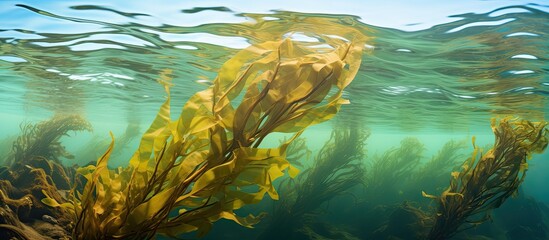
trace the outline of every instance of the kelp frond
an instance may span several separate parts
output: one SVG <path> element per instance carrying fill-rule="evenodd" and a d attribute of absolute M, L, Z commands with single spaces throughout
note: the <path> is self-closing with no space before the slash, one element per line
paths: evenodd
<path fill-rule="evenodd" d="M 74 239 L 150 239 L 157 233 L 172 236 L 196 231 L 199 236 L 206 234 L 214 222 L 221 218 L 232 220 L 249 228 L 260 219 L 253 216 L 241 217 L 232 212 L 247 204 L 257 203 L 267 194 L 275 200 L 279 197 L 271 182 L 284 174 L 283 170 L 290 169 L 290 175 L 294 176 L 297 172 L 286 160 L 286 150 L 289 143 L 307 127 L 327 120 L 333 117 L 341 105 L 348 102 L 341 97 L 344 88 L 351 82 L 359 68 L 362 55 L 363 41 L 350 44 L 342 41 L 330 51 L 301 47 L 288 40 L 254 45 L 238 53 L 224 64 L 211 87 L 192 96 L 183 108 L 180 117 L 173 122 L 170 118 L 170 99 L 169 95 L 152 124 L 143 136 L 139 148 L 131 159 L 128 167 L 109 171 L 107 164 L 114 142 L 96 164 L 80 169 L 79 173 L 87 179 L 83 192 L 72 194 L 72 207 L 50 201 L 50 205 L 65 206 L 73 211 L 75 218 Z M 296 136 L 276 148 L 260 148 L 261 142 L 272 132 L 298 132 Z M 255 187 L 256 192 L 246 192 L 241 189 Z M 169 70 L 163 72 L 163 79 L 169 79 Z M 170 84 L 165 84 L 167 91 Z"/>
<path fill-rule="evenodd" d="M 60 141 L 61 137 L 67 135 L 69 131 L 91 131 L 91 124 L 78 115 L 56 115 L 50 119 L 36 124 L 25 124 L 20 127 L 22 132 L 13 143 L 12 152 L 8 158 L 8 164 L 18 163 L 25 164 L 35 157 L 43 157 L 49 160 L 59 162 L 60 157 L 73 158 L 73 156 L 65 150 Z"/>
<path fill-rule="evenodd" d="M 474 151 L 471 158 L 465 161 L 460 172 L 453 172 L 450 182 L 450 186 L 438 197 L 423 193 L 425 196 L 437 199 L 438 203 L 435 223 L 429 234 L 429 239 L 448 239 L 459 231 L 483 222 L 489 218 L 488 211 L 498 207 L 509 197 L 515 193 L 524 179 L 528 165 L 527 161 L 533 153 L 541 153 L 547 147 L 549 134 L 546 128 L 547 122 L 531 122 L 524 120 L 516 120 L 505 118 L 497 122 L 492 119 L 492 129 L 495 135 L 495 143 L 493 148 L 484 153 L 475 144 L 473 140 Z"/>

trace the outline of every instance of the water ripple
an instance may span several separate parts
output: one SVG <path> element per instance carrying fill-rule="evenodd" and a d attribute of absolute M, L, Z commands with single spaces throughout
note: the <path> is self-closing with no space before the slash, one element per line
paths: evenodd
<path fill-rule="evenodd" d="M 430 26 L 426 22 L 411 20 L 406 26 L 424 28 L 417 31 L 379 27 L 363 15 L 316 13 L 308 13 L 285 10 L 243 12 L 234 6 L 192 6 L 187 3 L 147 11 L 139 2 L 126 9 L 109 5 L 76 5 L 66 2 L 59 2 L 52 7 L 19 4 L 1 12 L 13 20 L 0 23 L 0 73 L 3 90 L 1 100 L 8 103 L 15 112 L 23 105 L 29 110 L 35 107 L 54 111 L 80 111 L 95 115 L 107 115 L 111 112 L 126 112 L 133 115 L 152 116 L 164 99 L 164 92 L 155 79 L 166 69 L 171 69 L 175 85 L 171 90 L 175 106 L 181 106 L 190 95 L 210 85 L 221 65 L 240 49 L 259 42 L 289 38 L 313 48 L 329 49 L 334 41 L 352 41 L 358 34 L 368 38 L 361 68 L 356 79 L 344 93 L 353 103 L 342 108 L 363 123 L 411 128 L 432 126 L 464 126 L 500 114 L 524 115 L 539 118 L 547 117 L 546 111 L 549 95 L 547 59 L 549 55 L 548 14 L 535 5 L 502 7 L 481 12 L 471 12 L 444 17 L 446 23 Z"/>

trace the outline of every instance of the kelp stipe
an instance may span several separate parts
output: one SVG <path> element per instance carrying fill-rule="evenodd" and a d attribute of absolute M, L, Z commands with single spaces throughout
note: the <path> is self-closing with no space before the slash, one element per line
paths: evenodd
<path fill-rule="evenodd" d="M 286 148 L 295 137 L 275 148 L 259 148 L 261 142 L 272 132 L 297 132 L 296 136 L 308 126 L 331 119 L 346 100 L 341 98 L 343 89 L 351 82 L 358 70 L 362 54 L 363 42 L 350 44 L 343 41 L 332 49 L 316 49 L 297 46 L 289 40 L 254 45 L 241 51 L 225 63 L 211 87 L 194 95 L 184 106 L 180 116 L 175 122 L 170 120 L 170 99 L 169 95 L 151 126 L 143 136 L 139 148 L 131 159 L 128 167 L 110 171 L 106 166 L 114 141 L 108 150 L 97 162 L 96 166 L 91 165 L 77 171 L 88 180 L 82 193 L 75 192 L 68 203 L 59 203 L 50 199 L 44 199 L 52 206 L 59 206 L 73 211 L 75 226 L 72 236 L 76 239 L 151 239 L 157 233 L 174 237 L 180 234 L 196 231 L 199 237 L 206 234 L 214 222 L 221 218 L 229 219 L 249 228 L 260 219 L 253 216 L 241 217 L 232 212 L 244 205 L 258 202 L 268 193 L 273 200 L 279 197 L 271 182 L 282 175 L 284 170 L 288 169 L 293 177 L 298 172 L 291 167 L 285 157 Z M 243 188 L 255 187 L 256 192 L 243 192 Z M 169 71 L 165 71 L 165 78 L 169 79 Z M 165 83 L 167 91 L 170 84 Z"/>
<path fill-rule="evenodd" d="M 434 224 L 427 239 L 448 239 L 458 232 L 483 222 L 489 218 L 488 211 L 498 207 L 509 197 L 515 193 L 523 180 L 528 166 L 527 159 L 534 153 L 541 153 L 547 147 L 549 134 L 546 128 L 546 122 L 539 122 L 535 123 L 524 120 L 513 120 L 506 118 L 497 123 L 492 119 L 492 128 L 495 135 L 495 143 L 492 149 L 483 154 L 480 149 L 473 144 L 475 148 L 472 157 L 464 163 L 460 172 L 453 172 L 449 187 L 439 197 L 423 193 L 425 197 L 435 198 L 439 202 Z"/>

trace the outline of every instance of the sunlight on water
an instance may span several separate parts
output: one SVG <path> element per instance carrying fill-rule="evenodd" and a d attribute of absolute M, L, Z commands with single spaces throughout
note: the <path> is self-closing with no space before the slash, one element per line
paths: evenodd
<path fill-rule="evenodd" d="M 13 92 L 2 96 L 12 106 L 31 106 L 63 111 L 67 102 L 61 99 L 69 97 L 75 102 L 100 102 L 111 98 L 109 105 L 122 109 L 125 105 L 140 104 L 141 115 L 151 115 L 162 100 L 162 93 L 154 81 L 160 69 L 167 67 L 176 69 L 173 76 L 178 80 L 173 94 L 180 94 L 182 100 L 203 87 L 195 80 L 210 81 L 222 62 L 234 52 L 256 42 L 285 37 L 304 42 L 321 43 L 334 36 L 330 28 L 349 27 L 371 38 L 359 77 L 347 91 L 353 103 L 352 111 L 361 115 L 371 124 L 421 129 L 424 122 L 432 126 L 463 128 L 494 115 L 512 113 L 543 119 L 547 92 L 544 82 L 543 60 L 538 58 L 546 54 L 546 36 L 541 34 L 546 25 L 529 23 L 542 23 L 546 13 L 535 8 L 519 6 L 504 8 L 486 13 L 453 15 L 453 21 L 424 30 L 406 32 L 364 24 L 365 20 L 350 16 L 325 15 L 278 11 L 263 14 L 235 12 L 231 7 L 220 8 L 196 7 L 182 10 L 175 18 L 161 24 L 153 24 L 152 19 L 166 19 L 158 13 L 134 12 L 93 5 L 69 5 L 70 10 L 61 8 L 49 13 L 24 4 L 13 8 L 13 12 L 31 19 L 23 29 L 5 24 L 0 36 L 3 40 L 1 60 L 13 64 L 10 71 L 23 72 L 28 86 L 41 86 L 46 78 L 52 82 L 42 87 L 28 87 L 24 98 L 19 97 L 22 93 Z M 90 104 L 83 104 L 72 111 L 89 112 L 96 116 L 105 112 L 94 112 L 96 108 L 78 109 Z M 55 98 L 48 97 L 54 85 Z M 410 121 L 408 115 L 414 115 L 414 121 Z M 322 24 L 332 27 L 313 27 Z M 236 16 L 232 20 L 223 16 Z"/>

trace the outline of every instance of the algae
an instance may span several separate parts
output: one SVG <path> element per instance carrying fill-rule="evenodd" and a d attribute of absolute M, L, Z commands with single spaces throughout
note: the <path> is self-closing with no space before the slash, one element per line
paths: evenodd
<path fill-rule="evenodd" d="M 364 144 L 370 132 L 347 126 L 335 127 L 330 138 L 315 157 L 313 166 L 302 173 L 293 181 L 288 179 L 280 185 L 284 197 L 274 203 L 274 209 L 268 218 L 268 227 L 260 234 L 259 239 L 302 239 L 307 236 L 311 239 L 318 239 L 322 234 L 314 232 L 314 225 L 319 224 L 316 210 L 323 204 L 336 197 L 346 193 L 350 188 L 363 183 L 364 169 L 362 162 L 364 155 Z M 303 152 L 301 147 L 299 152 Z"/>
<path fill-rule="evenodd" d="M 51 208 L 40 201 L 47 196 L 58 201 L 64 201 L 63 191 L 69 191 L 72 186 L 72 173 L 71 169 L 63 167 L 60 161 L 61 157 L 72 158 L 71 154 L 66 151 L 60 139 L 71 131 L 91 130 L 91 125 L 81 117 L 76 115 L 56 115 L 50 119 L 34 124 L 29 123 L 21 125 L 21 133 L 14 141 L 12 151 L 8 156 L 7 166 L 3 167 L 0 173 L 0 202 L 2 206 L 0 220 L 2 226 L 0 228 L 5 230 L 6 234 L 0 234 L 1 237 L 11 237 L 25 239 L 46 239 L 55 235 L 59 239 L 67 239 L 71 228 L 70 217 L 66 211 Z M 56 219 L 56 224 L 43 228 L 36 227 L 46 224 L 42 219 Z"/>
<path fill-rule="evenodd" d="M 86 178 L 87 182 L 82 191 L 73 191 L 68 202 L 47 198 L 42 201 L 49 205 L 65 209 L 74 215 L 73 237 L 77 239 L 151 239 L 158 233 L 173 237 L 183 233 L 194 232 L 203 237 L 217 219 L 226 218 L 249 228 L 258 222 L 261 216 L 238 217 L 233 211 L 247 204 L 257 203 L 267 194 L 274 199 L 279 199 L 272 182 L 284 174 L 284 170 L 289 169 L 290 175 L 295 176 L 297 170 L 290 165 L 285 157 L 287 146 L 307 127 L 327 120 L 333 117 L 342 104 L 349 103 L 341 97 L 343 89 L 352 81 L 360 65 L 363 43 L 347 43 L 342 41 L 333 49 L 318 49 L 302 47 L 289 40 L 257 44 L 241 51 L 223 65 L 212 87 L 196 94 L 185 104 L 179 118 L 173 122 L 170 118 L 170 95 L 162 106 L 156 118 L 142 138 L 139 148 L 131 159 L 128 167 L 111 170 L 106 166 L 114 145 L 114 139 L 106 152 L 96 163 L 79 169 L 78 173 Z M 261 142 L 272 132 L 298 132 L 294 137 L 276 148 L 260 148 Z M 169 93 L 169 70 L 165 70 L 162 82 Z M 240 189 L 256 185 L 257 192 L 248 193 Z"/>
<path fill-rule="evenodd" d="M 549 132 L 546 128 L 547 122 L 530 122 L 526 120 L 520 120 L 505 118 L 497 122 L 494 118 L 491 125 L 495 136 L 495 143 L 492 149 L 484 153 L 475 145 L 475 141 L 473 137 L 473 145 L 475 149 L 472 155 L 462 166 L 462 170 L 451 174 L 450 186 L 439 196 L 435 196 L 423 193 L 424 196 L 435 199 L 438 203 L 434 224 L 428 236 L 429 239 L 448 239 L 460 231 L 476 226 L 490 218 L 489 211 L 498 207 L 517 191 L 524 179 L 528 168 L 528 160 L 532 153 L 541 153 L 547 146 Z"/>
<path fill-rule="evenodd" d="M 75 158 L 72 154 L 68 153 L 62 145 L 60 141 L 61 137 L 67 135 L 69 131 L 91 131 L 91 125 L 84 119 L 78 115 L 54 115 L 51 119 L 35 124 L 30 123 L 21 125 L 21 133 L 13 143 L 11 152 L 7 159 L 7 164 L 24 164 L 30 161 L 35 157 L 42 157 L 59 163 L 61 157 L 68 158 Z"/>

